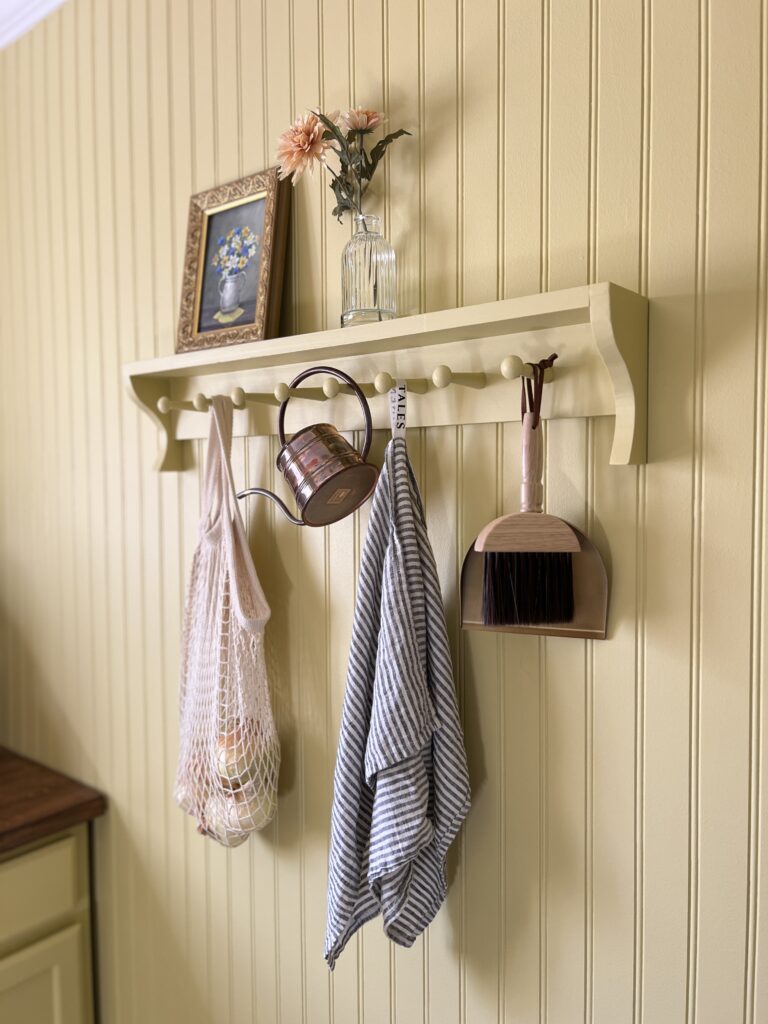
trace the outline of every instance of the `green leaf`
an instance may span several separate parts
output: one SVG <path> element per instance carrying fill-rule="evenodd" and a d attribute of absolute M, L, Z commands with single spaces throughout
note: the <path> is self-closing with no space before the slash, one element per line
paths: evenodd
<path fill-rule="evenodd" d="M 369 156 L 363 147 L 362 152 L 362 163 L 359 171 L 361 179 L 361 183 L 369 181 L 373 174 L 373 169 Z"/>
<path fill-rule="evenodd" d="M 353 210 L 354 208 L 346 191 L 344 182 L 339 178 L 333 178 L 330 185 L 337 201 L 336 205 L 331 212 L 341 223 L 343 213 L 348 210 Z"/>
<path fill-rule="evenodd" d="M 370 155 L 370 173 L 365 176 L 371 179 L 380 161 L 385 154 L 388 147 L 392 142 L 405 135 L 409 135 L 413 134 L 403 128 L 384 136 L 373 148 Z"/>
<path fill-rule="evenodd" d="M 327 140 L 334 139 L 339 143 L 342 153 L 346 155 L 347 161 L 349 160 L 349 147 L 347 141 L 337 125 L 333 122 L 325 115 L 318 111 L 316 115 L 321 122 L 326 128 L 329 133 Z M 324 133 L 323 138 L 326 139 L 326 133 Z"/>

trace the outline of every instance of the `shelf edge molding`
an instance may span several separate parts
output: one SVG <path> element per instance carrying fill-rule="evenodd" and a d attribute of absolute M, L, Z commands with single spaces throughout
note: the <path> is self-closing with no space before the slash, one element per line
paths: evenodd
<path fill-rule="evenodd" d="M 164 396 L 181 402 L 198 392 L 230 394 L 234 387 L 267 394 L 301 368 L 320 363 L 340 363 L 361 382 L 372 381 L 380 371 L 411 378 L 429 378 L 439 364 L 448 364 L 458 380 L 485 377 L 486 387 L 475 390 L 451 385 L 441 390 L 430 384 L 424 394 L 415 394 L 409 409 L 409 422 L 422 426 L 513 420 L 519 417 L 517 390 L 501 373 L 501 363 L 513 353 L 526 362 L 559 352 L 553 383 L 545 389 L 545 418 L 609 415 L 616 416 L 610 462 L 617 465 L 644 463 L 647 455 L 648 299 L 610 282 L 399 318 L 391 321 L 177 354 L 124 365 L 122 374 L 131 397 L 151 418 L 161 435 L 156 470 L 177 471 L 184 469 L 184 439 L 207 436 L 206 418 L 193 411 L 158 411 L 157 402 Z M 237 435 L 275 434 L 275 401 L 235 413 Z M 371 398 L 375 426 L 384 427 L 388 419 L 385 399 Z M 343 398 L 332 399 L 334 421 L 343 429 L 353 429 L 343 421 Z"/>

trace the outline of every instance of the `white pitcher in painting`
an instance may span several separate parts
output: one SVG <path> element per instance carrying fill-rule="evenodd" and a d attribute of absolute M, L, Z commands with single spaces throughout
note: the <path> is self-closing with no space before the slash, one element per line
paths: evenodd
<path fill-rule="evenodd" d="M 232 228 L 223 236 L 218 239 L 217 248 L 211 262 L 219 277 L 220 314 L 225 315 L 235 313 L 238 309 L 245 281 L 245 270 L 256 255 L 259 238 L 247 225 Z"/>
<path fill-rule="evenodd" d="M 245 280 L 245 272 L 241 271 L 233 275 L 222 276 L 219 281 L 220 307 L 221 314 L 228 314 L 234 312 L 239 306 Z"/>

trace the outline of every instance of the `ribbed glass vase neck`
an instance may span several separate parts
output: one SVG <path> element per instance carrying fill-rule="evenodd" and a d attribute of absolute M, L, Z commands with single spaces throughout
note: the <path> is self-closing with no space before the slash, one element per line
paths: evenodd
<path fill-rule="evenodd" d="M 380 233 L 381 229 L 381 221 L 379 216 L 367 214 L 354 214 L 354 225 L 355 233 Z"/>

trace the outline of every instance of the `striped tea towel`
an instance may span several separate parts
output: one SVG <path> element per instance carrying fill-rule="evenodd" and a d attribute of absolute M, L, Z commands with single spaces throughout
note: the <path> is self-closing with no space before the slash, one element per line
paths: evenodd
<path fill-rule="evenodd" d="M 403 438 L 394 429 L 374 496 L 361 564 L 334 783 L 325 956 L 330 969 L 355 931 L 381 911 L 386 935 L 400 945 L 410 946 L 435 916 L 446 895 L 445 855 L 470 807 L 470 793 L 463 738 L 456 705 L 451 662 L 438 576 L 427 534 L 422 504 Z"/>

